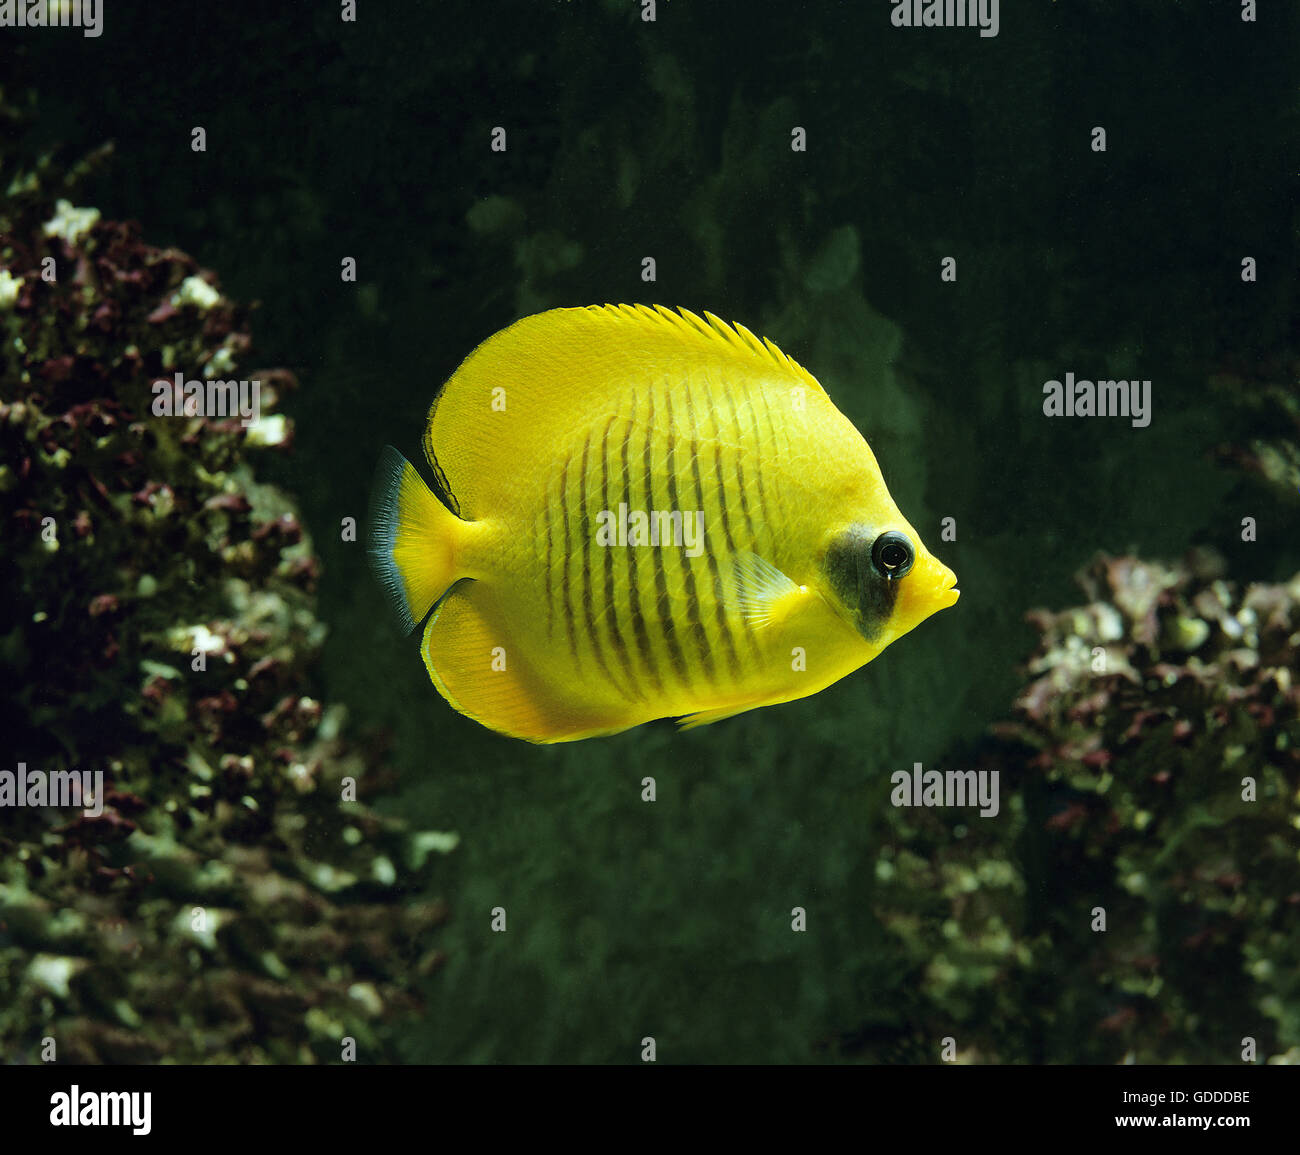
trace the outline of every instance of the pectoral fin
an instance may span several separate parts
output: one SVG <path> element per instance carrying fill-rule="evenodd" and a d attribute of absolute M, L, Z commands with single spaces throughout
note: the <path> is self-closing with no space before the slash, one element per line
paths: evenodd
<path fill-rule="evenodd" d="M 753 552 L 740 552 L 733 557 L 729 573 L 724 580 L 724 603 L 737 609 L 752 629 L 764 629 L 789 617 L 807 598 L 809 590 L 798 585 L 776 566 Z"/>

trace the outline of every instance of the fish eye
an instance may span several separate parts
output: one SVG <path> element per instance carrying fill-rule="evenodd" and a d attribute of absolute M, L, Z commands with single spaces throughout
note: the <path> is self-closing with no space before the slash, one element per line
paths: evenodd
<path fill-rule="evenodd" d="M 878 537 L 872 547 L 872 563 L 878 573 L 890 580 L 902 577 L 911 569 L 914 561 L 914 550 L 910 541 L 904 534 L 896 531 L 887 531 Z"/>

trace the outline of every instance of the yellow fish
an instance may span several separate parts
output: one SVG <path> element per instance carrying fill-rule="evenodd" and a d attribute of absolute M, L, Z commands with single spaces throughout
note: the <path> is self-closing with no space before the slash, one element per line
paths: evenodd
<path fill-rule="evenodd" d="M 662 717 L 679 717 L 687 728 L 815 693 L 870 661 L 887 645 L 959 597 L 954 574 L 929 553 L 893 503 L 870 447 L 812 376 L 770 342 L 712 316 L 643 305 L 557 309 L 522 319 L 484 342 L 462 363 L 430 407 L 423 449 L 454 513 L 425 484 L 414 467 L 389 446 L 381 457 L 369 528 L 371 561 L 408 631 L 427 615 L 422 654 L 433 684 L 456 710 L 501 733 L 544 744 L 610 734 Z"/>

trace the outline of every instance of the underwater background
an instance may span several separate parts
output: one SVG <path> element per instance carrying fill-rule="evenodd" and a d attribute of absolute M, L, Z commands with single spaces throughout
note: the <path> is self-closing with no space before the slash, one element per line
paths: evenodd
<path fill-rule="evenodd" d="M 1296 307 L 1300 13 L 1288 5 L 1149 1 L 1004 4 L 998 30 L 893 27 L 888 3 L 774 3 L 600 2 L 361 4 L 352 23 L 333 5 L 118 6 L 106 0 L 102 37 L 67 29 L 4 29 L 0 227 L 0 529 L 6 766 L 106 770 L 109 804 L 96 820 L 38 808 L 0 813 L 0 1044 L 7 1061 L 35 1062 L 47 1037 L 74 1061 L 337 1062 L 346 1036 L 363 1062 L 638 1062 L 650 1036 L 659 1062 L 939 1062 L 949 1038 L 966 1063 L 1300 1061 L 1300 723 L 1295 644 L 1300 627 L 1300 439 Z M 476 344 L 522 315 L 603 301 L 678 305 L 742 323 L 804 364 L 870 442 L 897 505 L 959 579 L 963 598 L 854 675 L 809 698 L 683 733 L 669 721 L 574 745 L 536 747 L 491 733 L 446 706 L 366 569 L 363 531 L 374 463 L 387 442 L 415 461 L 433 393 Z M 152 380 L 209 375 L 261 378 L 268 417 L 250 433 L 234 423 L 149 417 Z M 893 807 L 890 774 L 917 764 L 1000 771 L 1001 812 Z M 1065 376 L 1151 379 L 1152 421 L 1045 417 L 1043 383 Z"/>

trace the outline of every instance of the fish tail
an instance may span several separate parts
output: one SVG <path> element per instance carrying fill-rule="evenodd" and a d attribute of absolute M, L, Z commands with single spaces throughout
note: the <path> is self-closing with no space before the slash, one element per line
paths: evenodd
<path fill-rule="evenodd" d="M 426 485 L 415 468 L 395 449 L 386 445 L 378 463 L 370 508 L 367 549 L 373 571 L 396 611 L 404 632 L 409 633 L 456 581 L 456 548 L 463 522 L 448 510 Z"/>

